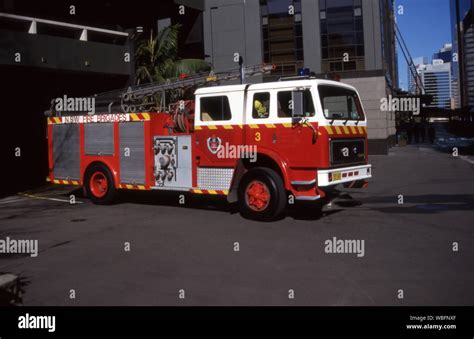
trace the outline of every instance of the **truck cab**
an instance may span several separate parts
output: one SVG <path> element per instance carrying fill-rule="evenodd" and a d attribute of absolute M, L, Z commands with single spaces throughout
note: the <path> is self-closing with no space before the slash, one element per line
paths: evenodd
<path fill-rule="evenodd" d="M 359 188 L 366 185 L 366 179 L 371 178 L 371 166 L 368 162 L 367 147 L 367 121 L 357 90 L 351 86 L 335 81 L 306 79 L 253 84 L 201 88 L 195 92 L 195 134 L 199 141 L 197 150 L 199 162 L 196 167 L 211 169 L 216 173 L 222 170 L 222 175 L 216 174 L 215 184 L 230 188 L 228 198 L 229 202 L 238 201 L 245 214 L 252 217 L 272 218 L 281 212 L 282 206 L 286 205 L 289 195 L 298 201 L 318 201 L 339 184 Z M 235 169 L 225 182 L 225 168 Z M 237 154 L 231 152 L 238 149 L 245 151 Z"/>

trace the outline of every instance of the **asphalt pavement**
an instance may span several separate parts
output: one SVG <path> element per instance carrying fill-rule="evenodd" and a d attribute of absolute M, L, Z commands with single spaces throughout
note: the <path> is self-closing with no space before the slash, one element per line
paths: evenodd
<path fill-rule="evenodd" d="M 244 219 L 221 198 L 184 196 L 184 205 L 179 194 L 158 192 L 128 192 L 122 195 L 119 203 L 111 206 L 97 206 L 82 197 L 81 191 L 71 187 L 49 185 L 0 200 L 0 238 L 38 240 L 39 252 L 35 258 L 27 254 L 0 254 L 0 274 L 12 273 L 18 277 L 23 292 L 17 303 L 27 305 L 340 305 L 474 305 L 474 187 L 473 164 L 465 159 L 440 152 L 429 146 L 394 147 L 387 156 L 372 156 L 373 177 L 368 188 L 359 190 L 342 189 L 340 197 L 320 214 L 309 211 L 310 206 L 290 208 L 286 217 L 276 222 L 264 223 Z M 328 243 L 335 244 L 339 241 L 351 240 L 363 245 L 363 253 L 328 253 Z M 71 194 L 76 200 L 76 204 L 70 204 Z"/>

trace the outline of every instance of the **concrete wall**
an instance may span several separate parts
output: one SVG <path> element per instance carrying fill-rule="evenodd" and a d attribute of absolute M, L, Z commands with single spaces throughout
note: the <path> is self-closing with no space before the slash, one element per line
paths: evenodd
<path fill-rule="evenodd" d="M 321 73 L 321 37 L 320 30 L 319 7 L 319 1 L 309 0 L 301 0 L 302 16 L 303 36 L 304 58 L 304 66 L 311 69 L 315 73 Z"/>
<path fill-rule="evenodd" d="M 380 13 L 379 0 L 363 0 L 362 3 L 363 19 L 365 66 L 366 70 L 378 70 L 383 68 L 382 60 L 381 31 Z"/>
<path fill-rule="evenodd" d="M 204 28 L 204 32 L 205 54 L 210 56 L 206 60 L 212 63 L 215 72 L 225 71 L 238 68 L 238 64 L 234 62 L 234 53 L 239 53 L 244 59 L 245 65 L 252 65 L 261 64 L 263 59 L 260 17 L 260 7 L 258 1 L 231 0 L 205 0 L 205 10 L 203 14 Z"/>
<path fill-rule="evenodd" d="M 133 75 L 133 58 L 130 63 L 124 61 L 125 53 L 129 53 L 133 57 L 131 49 L 129 45 L 118 45 L 60 37 L 38 34 L 31 34 L 7 30 L 0 30 L 0 65 L 31 67 L 36 67 L 42 69 L 49 69 L 57 71 L 70 71 L 92 73 L 101 73 L 114 75 L 129 76 Z M 21 53 L 21 62 L 15 62 L 15 53 Z M 89 64 L 87 67 L 86 60 Z"/>
<path fill-rule="evenodd" d="M 377 76 L 379 77 L 350 78 L 340 80 L 355 87 L 358 91 L 367 117 L 368 122 L 369 154 L 387 154 L 388 148 L 393 145 L 395 132 L 395 117 L 393 112 L 385 112 L 380 110 L 381 103 L 380 100 L 387 96 L 385 76 Z"/>

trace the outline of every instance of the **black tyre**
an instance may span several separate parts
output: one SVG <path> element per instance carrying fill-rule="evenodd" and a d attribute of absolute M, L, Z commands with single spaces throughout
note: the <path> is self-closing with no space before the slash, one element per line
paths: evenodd
<path fill-rule="evenodd" d="M 94 164 L 86 172 L 84 184 L 87 196 L 93 203 L 101 205 L 112 204 L 116 196 L 116 190 L 114 180 L 112 174 L 109 169 L 105 165 L 101 164 Z"/>
<path fill-rule="evenodd" d="M 265 221 L 270 221 L 276 219 L 281 215 L 285 208 L 287 200 L 287 196 L 282 179 L 278 173 L 271 169 L 262 167 L 253 169 L 245 173 L 240 182 L 238 192 L 238 196 L 240 211 L 243 217 L 256 220 Z"/>

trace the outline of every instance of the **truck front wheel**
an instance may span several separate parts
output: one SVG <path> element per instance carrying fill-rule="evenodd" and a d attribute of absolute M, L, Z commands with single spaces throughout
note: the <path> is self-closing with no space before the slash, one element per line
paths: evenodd
<path fill-rule="evenodd" d="M 284 210 L 287 198 L 282 179 L 278 173 L 271 169 L 264 167 L 252 169 L 245 173 L 240 182 L 238 192 L 238 197 L 241 215 L 246 218 L 264 221 L 268 221 L 273 220 L 280 216 Z"/>
<path fill-rule="evenodd" d="M 103 205 L 112 203 L 115 197 L 116 193 L 113 177 L 109 169 L 105 165 L 99 164 L 93 164 L 87 171 L 85 178 L 85 185 L 86 193 L 89 198 L 93 203 Z"/>

